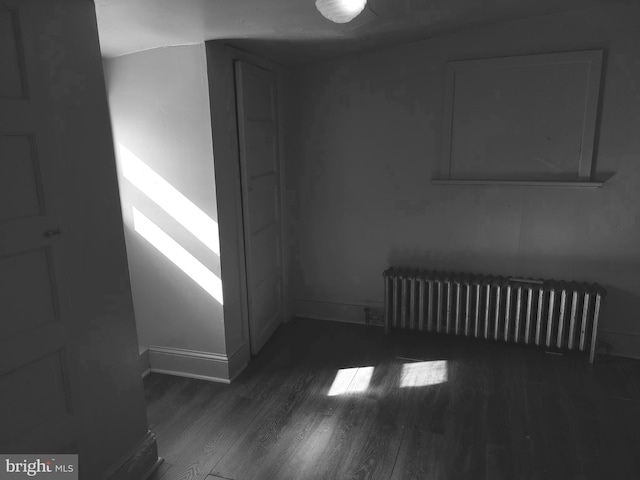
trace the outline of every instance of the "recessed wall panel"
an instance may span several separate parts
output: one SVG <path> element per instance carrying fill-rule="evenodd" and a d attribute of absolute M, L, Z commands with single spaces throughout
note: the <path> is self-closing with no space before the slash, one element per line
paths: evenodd
<path fill-rule="evenodd" d="M 524 179 L 549 178 L 570 179 L 576 176 L 579 167 L 583 137 L 583 122 L 585 99 L 587 92 L 588 64 L 577 64 L 534 66 L 488 70 L 458 72 L 455 79 L 456 91 L 452 129 L 451 173 L 453 177 L 474 179 L 491 178 Z"/>
<path fill-rule="evenodd" d="M 599 50 L 579 51 L 528 55 L 448 62 L 446 66 L 446 83 L 441 165 L 441 177 L 448 180 L 547 181 L 589 181 L 593 172 L 593 154 L 603 51 Z"/>

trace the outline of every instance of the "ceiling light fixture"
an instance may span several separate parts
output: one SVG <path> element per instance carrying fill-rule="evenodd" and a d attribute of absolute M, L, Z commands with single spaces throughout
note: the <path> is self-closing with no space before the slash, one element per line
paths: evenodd
<path fill-rule="evenodd" d="M 365 8 L 367 0 L 316 0 L 315 5 L 319 12 L 326 18 L 335 23 L 340 23 L 340 24 L 349 22 L 359 15 Z"/>

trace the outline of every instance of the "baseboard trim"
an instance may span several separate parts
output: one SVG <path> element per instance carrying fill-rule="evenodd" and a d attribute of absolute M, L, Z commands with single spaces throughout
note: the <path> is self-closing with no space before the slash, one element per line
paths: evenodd
<path fill-rule="evenodd" d="M 154 434 L 149 430 L 142 439 L 108 468 L 102 476 L 102 480 L 133 480 L 148 479 L 164 460 L 158 456 L 156 439 Z"/>
<path fill-rule="evenodd" d="M 144 346 L 139 346 L 139 363 L 141 375 L 143 378 L 149 374 L 150 370 L 149 351 L 148 347 Z"/>
<path fill-rule="evenodd" d="M 638 359 L 640 359 L 640 334 L 633 332 L 625 332 L 609 330 L 599 330 L 598 335 L 598 340 L 607 342 L 612 348 L 609 354 L 616 356 Z"/>
<path fill-rule="evenodd" d="M 149 470 L 142 478 L 142 480 L 148 480 L 164 462 L 164 458 L 160 457 L 159 456 L 157 460 L 154 464 Z"/>
<path fill-rule="evenodd" d="M 218 354 L 168 347 L 150 346 L 149 351 L 150 371 L 154 372 L 199 379 L 222 383 L 230 384 L 229 358 L 223 354 Z"/>
<path fill-rule="evenodd" d="M 250 357 L 250 350 L 248 342 L 244 342 L 239 348 L 237 348 L 235 352 L 229 356 L 228 361 L 229 379 L 232 383 L 242 372 L 248 364 Z"/>
<path fill-rule="evenodd" d="M 183 377 L 209 381 L 218 383 L 229 384 L 231 383 L 231 380 L 225 378 L 203 375 L 195 374 L 173 370 L 160 369 L 152 368 L 150 372 L 163 374 Z"/>
<path fill-rule="evenodd" d="M 292 302 L 292 310 L 295 316 L 320 320 L 324 320 L 355 324 L 365 324 L 364 308 L 381 309 L 385 307 L 380 304 L 351 301 L 344 301 L 344 302 L 329 300 L 305 299 L 294 299 Z M 378 323 L 373 324 L 378 326 Z"/>
<path fill-rule="evenodd" d="M 352 301 L 322 300 L 313 299 L 293 299 L 292 304 L 292 311 L 295 316 L 300 317 L 320 320 L 356 324 L 364 324 L 364 308 L 383 309 L 384 305 L 380 304 Z M 634 332 L 627 332 L 601 329 L 598 333 L 598 339 L 607 342 L 612 346 L 611 355 L 630 358 L 640 359 L 640 333 Z M 382 326 L 382 322 L 373 322 L 373 325 Z"/>
<path fill-rule="evenodd" d="M 252 338 L 252 343 L 255 349 L 260 350 L 266 343 L 277 329 L 280 326 L 281 322 L 275 322 L 270 324 L 265 328 L 257 335 Z"/>

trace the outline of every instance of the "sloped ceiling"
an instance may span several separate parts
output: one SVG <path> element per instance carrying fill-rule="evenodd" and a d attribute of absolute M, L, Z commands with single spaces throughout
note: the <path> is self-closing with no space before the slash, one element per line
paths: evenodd
<path fill-rule="evenodd" d="M 249 48 L 284 64 L 297 64 L 352 52 L 386 47 L 428 38 L 437 35 L 485 24 L 598 6 L 619 0 L 369 0 L 368 6 L 362 14 L 350 23 L 339 25 L 326 20 L 315 8 L 315 0 L 95 0 L 102 53 L 107 58 L 159 47 L 198 43 L 214 39 L 232 40 L 233 44 Z"/>

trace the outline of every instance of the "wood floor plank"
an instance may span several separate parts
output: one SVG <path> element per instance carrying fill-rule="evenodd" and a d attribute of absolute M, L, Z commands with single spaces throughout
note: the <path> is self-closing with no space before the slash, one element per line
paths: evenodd
<path fill-rule="evenodd" d="M 253 399 L 240 397 L 221 404 L 216 403 L 206 410 L 201 412 L 202 418 L 183 431 L 176 439 L 162 449 L 163 456 L 172 463 L 184 465 L 196 465 L 197 472 L 209 473 L 214 466 L 231 447 L 238 437 L 255 418 L 259 411 L 259 403 Z"/>
<path fill-rule="evenodd" d="M 446 480 L 443 464 L 444 452 L 444 439 L 442 434 L 436 434 L 422 430 L 414 426 L 407 426 L 404 431 L 401 445 L 396 459 L 391 477 L 391 480 Z"/>
<path fill-rule="evenodd" d="M 306 473 L 313 479 L 351 478 L 366 479 L 384 479 L 389 478 L 396 458 L 402 436 L 402 428 L 388 421 L 378 402 L 365 398 L 351 397 L 342 403 L 338 415 L 334 416 L 328 421 L 324 431 L 323 441 L 318 444 L 319 449 L 314 454 L 314 461 L 307 466 Z"/>
<path fill-rule="evenodd" d="M 631 395 L 633 401 L 640 402 L 640 361 L 629 359 L 617 359 L 620 363 L 622 368 L 628 379 L 629 384 L 629 388 Z"/>
<path fill-rule="evenodd" d="M 359 390 L 352 385 L 347 385 L 343 392 L 337 391 L 336 395 L 328 396 L 337 374 L 336 369 L 324 369 L 319 372 L 306 397 L 292 413 L 290 421 L 281 433 L 278 441 L 284 448 L 274 449 L 255 471 L 253 478 L 271 478 L 286 479 L 309 478 L 323 478 L 327 473 L 318 468 L 318 463 L 324 463 L 324 458 L 336 449 L 331 433 L 340 428 L 338 424 L 344 421 L 345 412 L 351 408 L 355 402 L 373 404 L 377 401 L 381 393 L 388 390 L 383 384 L 386 376 L 378 364 L 376 368 L 377 375 L 373 376 L 365 389 Z M 380 362 L 379 350 L 374 349 L 375 355 L 361 357 L 361 367 L 353 367 L 353 362 L 345 361 L 351 368 L 361 370 L 370 368 L 367 364 Z M 365 459 L 361 466 L 360 478 L 376 478 L 374 474 L 378 467 Z M 388 457 L 396 454 L 393 445 L 386 458 L 388 463 L 392 463 Z M 354 375 L 351 379 L 357 386 L 362 387 L 358 382 L 358 376 Z M 375 431 L 368 439 L 375 442 Z"/>
<path fill-rule="evenodd" d="M 239 440 L 212 470 L 213 474 L 235 478 L 268 478 L 273 475 L 274 465 L 282 470 L 277 478 L 288 478 L 286 473 L 289 463 L 282 463 L 281 459 L 282 455 L 292 456 L 282 451 L 287 449 L 295 451 L 297 443 L 305 443 L 309 429 L 305 426 L 317 423 L 316 411 L 328 417 L 338 413 L 345 402 L 338 398 L 328 397 L 331 386 L 340 370 L 366 368 L 380 358 L 380 352 L 376 345 L 376 337 L 362 336 L 351 336 L 347 330 L 344 336 L 334 339 L 330 334 L 326 340 L 332 345 L 331 357 L 327 358 L 326 345 L 319 349 L 306 349 L 307 353 L 288 374 L 289 383 L 280 383 L 280 388 L 273 398 L 266 400 L 256 422 L 245 431 Z M 249 464 L 245 460 L 244 455 L 249 450 L 254 461 Z M 286 445 L 284 449 L 279 447 L 280 443 Z"/>
<path fill-rule="evenodd" d="M 484 478 L 494 480 L 500 480 L 523 479 L 527 478 L 528 469 L 521 468 L 518 464 L 518 458 L 514 458 L 514 453 L 512 448 L 488 443 L 486 445 L 486 456 Z"/>
<path fill-rule="evenodd" d="M 567 479 L 640 479 L 640 361 L 601 356 L 590 366 L 583 355 L 551 355 L 539 350 L 492 342 L 480 342 L 457 337 L 401 331 L 385 336 L 380 328 L 299 319 L 282 326 L 232 386 L 151 373 L 145 380 L 149 422 L 157 437 L 160 452 L 167 460 L 151 480 L 180 480 L 417 479 L 530 480 Z"/>
<path fill-rule="evenodd" d="M 484 478 L 485 471 L 484 466 L 487 434 L 486 423 L 487 399 L 487 379 L 483 369 L 457 365 L 453 361 L 449 367 L 449 378 L 447 385 L 451 392 L 451 404 L 447 411 L 444 435 L 444 452 L 443 465 L 448 479 L 461 479 L 472 478 L 480 480 Z"/>
<path fill-rule="evenodd" d="M 569 414 L 569 405 L 559 392 L 557 385 L 527 382 L 527 430 L 529 443 L 528 452 L 530 460 L 528 478 L 537 479 L 565 479 L 570 478 L 578 480 L 585 478 L 583 467 L 581 463 L 577 443 L 577 433 L 574 422 Z"/>
<path fill-rule="evenodd" d="M 173 465 L 166 462 L 161 465 L 161 467 L 147 480 L 206 480 L 208 475 L 197 472 L 195 466 Z"/>
<path fill-rule="evenodd" d="M 210 473 L 221 476 L 232 478 L 249 478 L 268 460 L 270 451 L 277 446 L 277 442 L 280 436 L 284 434 L 291 419 L 296 417 L 296 413 L 307 397 L 313 398 L 318 387 L 326 385 L 332 378 L 333 374 L 323 375 L 315 371 L 310 367 L 299 366 L 278 381 L 278 389 L 273 391 L 269 397 L 259 397 L 260 406 L 255 417 L 245 430 L 238 435 L 238 439 L 233 445 L 215 465 Z M 246 462 L 246 455 L 251 456 L 252 462 Z M 315 382 L 319 383 L 314 387 Z"/>
<path fill-rule="evenodd" d="M 282 369 L 283 356 L 279 356 L 264 369 L 261 375 L 248 372 L 243 379 L 243 387 L 239 395 L 231 393 L 226 395 L 223 402 L 212 402 L 202 414 L 204 420 L 195 424 L 181 436 L 180 440 L 173 451 L 167 454 L 167 458 L 176 463 L 197 464 L 198 471 L 208 473 L 213 469 L 227 453 L 233 456 L 232 447 L 252 425 L 264 425 L 264 418 L 269 412 L 282 406 L 282 396 L 284 392 L 299 393 L 300 382 L 304 380 L 305 371 L 288 364 Z M 245 460 L 243 456 L 237 455 L 238 463 L 244 464 Z M 255 439 L 253 432 L 246 433 L 250 438 Z M 228 471 L 225 475 L 230 476 Z"/>

